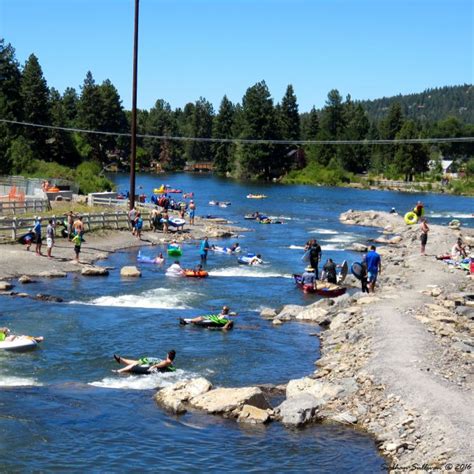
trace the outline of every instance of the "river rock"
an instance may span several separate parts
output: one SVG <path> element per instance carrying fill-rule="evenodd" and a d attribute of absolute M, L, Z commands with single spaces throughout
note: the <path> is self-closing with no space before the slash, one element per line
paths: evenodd
<path fill-rule="evenodd" d="M 397 235 L 398 236 L 395 236 L 390 239 L 389 240 L 389 244 L 399 244 L 403 239 L 402 237 Z"/>
<path fill-rule="evenodd" d="M 353 242 L 349 248 L 351 250 L 359 252 L 365 252 L 368 248 L 369 247 L 365 244 L 363 244 L 355 242 L 354 244 Z"/>
<path fill-rule="evenodd" d="M 345 325 L 352 318 L 351 314 L 344 312 L 342 312 L 333 318 L 330 324 L 330 329 L 332 330 L 336 330 Z"/>
<path fill-rule="evenodd" d="M 261 389 L 257 387 L 244 387 L 240 388 L 218 388 L 192 398 L 189 402 L 195 407 L 211 413 L 227 413 L 233 412 L 234 416 L 239 414 L 235 412 L 240 410 L 245 405 L 249 405 L 264 409 L 270 409 L 271 407 Z"/>
<path fill-rule="evenodd" d="M 61 297 L 51 296 L 53 295 L 43 294 L 40 293 L 36 295 L 33 298 L 37 300 L 51 302 L 62 302 L 64 301 Z"/>
<path fill-rule="evenodd" d="M 140 277 L 141 273 L 139 269 L 135 266 L 125 266 L 121 268 L 120 275 L 123 277 Z"/>
<path fill-rule="evenodd" d="M 62 278 L 67 277 L 67 273 L 62 271 L 54 270 L 50 270 L 52 271 L 44 271 L 40 273 L 39 274 L 40 277 L 49 278 Z"/>
<path fill-rule="evenodd" d="M 22 284 L 26 284 L 33 283 L 34 281 L 33 279 L 26 275 L 22 275 L 18 280 L 18 282 Z"/>
<path fill-rule="evenodd" d="M 282 321 L 288 321 L 296 317 L 297 314 L 301 312 L 304 308 L 303 306 L 295 305 L 285 305 L 279 313 L 278 312 L 277 318 Z"/>
<path fill-rule="evenodd" d="M 86 266 L 82 268 L 81 273 L 82 275 L 87 276 L 107 276 L 109 273 L 108 269 L 103 267 L 97 266 Z"/>
<path fill-rule="evenodd" d="M 351 424 L 356 424 L 358 420 L 357 417 L 346 411 L 347 412 L 333 413 L 332 413 L 326 416 L 325 417 L 326 420 L 337 422 L 337 423 L 348 424 L 353 425 Z"/>
<path fill-rule="evenodd" d="M 260 316 L 263 317 L 265 319 L 272 319 L 277 315 L 276 311 L 272 308 L 266 308 L 268 307 L 261 309 Z"/>
<path fill-rule="evenodd" d="M 181 381 L 160 390 L 155 396 L 156 402 L 164 408 L 177 414 L 186 412 L 185 403 L 192 398 L 207 392 L 212 388 L 212 384 L 203 377 L 182 381 Z"/>
<path fill-rule="evenodd" d="M 108 253 L 104 252 L 100 252 L 96 254 L 95 253 L 94 258 L 96 260 L 104 260 L 108 258 Z"/>
<path fill-rule="evenodd" d="M 303 393 L 309 394 L 320 401 L 320 404 L 334 398 L 343 391 L 342 387 L 331 383 L 313 379 L 308 377 L 305 377 L 301 379 L 292 380 L 288 383 L 286 391 L 287 400 L 288 399 L 299 396 Z"/>
<path fill-rule="evenodd" d="M 275 410 L 278 414 L 278 416 L 282 423 L 288 426 L 295 427 L 301 426 L 316 419 L 319 406 L 322 403 L 312 395 L 307 393 L 301 393 L 301 394 L 286 400 L 279 405 Z"/>
<path fill-rule="evenodd" d="M 357 304 L 362 305 L 372 304 L 373 303 L 379 301 L 379 298 L 374 296 L 366 296 L 358 298 L 357 303 Z"/>
<path fill-rule="evenodd" d="M 253 424 L 266 423 L 270 420 L 270 415 L 268 411 L 256 407 L 251 405 L 244 405 L 238 417 L 238 422 L 249 423 Z"/>
<path fill-rule="evenodd" d="M 319 307 L 308 308 L 296 314 L 295 319 L 298 320 L 310 321 L 314 322 L 319 323 L 326 320 L 328 312 L 324 309 Z"/>
<path fill-rule="evenodd" d="M 4 281 L 0 281 L 0 291 L 7 291 L 13 288 L 13 285 L 11 283 Z"/>

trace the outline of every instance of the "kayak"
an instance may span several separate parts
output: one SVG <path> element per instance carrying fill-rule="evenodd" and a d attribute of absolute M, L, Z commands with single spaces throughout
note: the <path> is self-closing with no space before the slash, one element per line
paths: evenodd
<path fill-rule="evenodd" d="M 190 325 L 203 328 L 218 329 L 222 329 L 228 323 L 220 323 L 210 320 L 204 320 L 197 322 L 189 322 L 182 318 L 180 318 L 180 322 L 179 320 L 180 325 Z M 230 321 L 230 323 L 227 327 L 227 329 L 232 329 L 233 327 L 233 321 Z"/>
<path fill-rule="evenodd" d="M 295 284 L 306 293 L 313 293 L 323 297 L 334 298 L 343 295 L 347 289 L 343 287 L 329 283 L 323 282 L 316 282 L 316 287 L 312 285 L 306 285 L 302 283 L 302 279 L 301 275 L 294 274 Z"/>
<path fill-rule="evenodd" d="M 185 269 L 183 270 L 184 274 L 185 277 L 204 278 L 209 276 L 208 272 L 203 270 L 198 271 L 191 269 Z"/>
<path fill-rule="evenodd" d="M 18 352 L 32 350 L 36 348 L 41 341 L 36 339 L 31 336 L 17 336 L 13 341 L 9 341 L 5 340 L 0 342 L 0 350 L 11 351 L 16 351 Z"/>

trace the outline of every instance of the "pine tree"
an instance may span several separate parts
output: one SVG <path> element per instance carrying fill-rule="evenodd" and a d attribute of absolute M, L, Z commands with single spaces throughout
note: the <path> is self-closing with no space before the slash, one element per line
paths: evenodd
<path fill-rule="evenodd" d="M 74 126 L 77 118 L 78 110 L 78 105 L 79 99 L 76 90 L 71 87 L 67 87 L 62 96 L 62 102 L 64 114 L 65 114 L 64 119 L 65 119 L 64 126 L 68 126 L 70 127 Z"/>
<path fill-rule="evenodd" d="M 380 138 L 387 140 L 392 140 L 395 138 L 402 128 L 404 123 L 404 118 L 401 106 L 397 101 L 391 105 L 386 118 L 382 120 L 379 126 Z M 397 150 L 398 149 L 396 145 L 381 145 L 380 152 L 382 157 L 383 169 L 386 170 L 390 170 L 394 161 Z"/>
<path fill-rule="evenodd" d="M 21 121 L 22 117 L 22 102 L 20 90 L 21 73 L 18 62 L 15 57 L 15 49 L 9 44 L 5 44 L 4 40 L 0 38 L 0 117 L 5 119 Z M 14 138 L 23 128 L 13 125 L 4 123 L 0 123 L 0 174 L 9 174 L 11 164 L 7 157 L 7 152 Z"/>
<path fill-rule="evenodd" d="M 93 78 L 92 73 L 88 71 L 81 89 L 81 94 L 78 106 L 77 122 L 80 128 L 88 130 L 100 130 L 102 125 L 101 121 L 102 113 L 101 109 L 102 103 L 102 99 L 99 87 L 95 82 Z M 105 161 L 105 152 L 102 135 L 90 133 L 82 136 L 83 140 L 89 145 L 90 149 L 89 157 L 102 162 Z"/>
<path fill-rule="evenodd" d="M 24 65 L 21 81 L 21 94 L 23 105 L 23 120 L 30 123 L 50 125 L 50 113 L 49 90 L 40 65 L 36 56 L 32 53 Z M 25 127 L 22 134 L 30 143 L 36 158 L 49 161 L 48 148 L 47 142 L 49 135 L 48 130 L 40 127 Z"/>
<path fill-rule="evenodd" d="M 48 141 L 50 157 L 54 161 L 67 166 L 76 167 L 80 162 L 80 157 L 76 149 L 70 132 L 57 129 L 52 129 L 50 132 L 50 137 Z M 51 108 L 51 115 L 52 125 L 60 127 L 64 127 L 70 125 L 68 122 L 67 115 L 62 97 L 56 89 L 52 88 L 50 92 Z"/>
<path fill-rule="evenodd" d="M 213 105 L 204 98 L 202 97 L 196 101 L 191 117 L 191 136 L 197 138 L 212 138 L 212 129 L 214 114 Z M 186 160 L 192 162 L 208 161 L 212 159 L 211 142 L 205 142 L 192 141 L 187 144 L 186 151 Z"/>
<path fill-rule="evenodd" d="M 265 81 L 262 81 L 247 89 L 242 101 L 242 131 L 240 137 L 244 139 L 268 140 L 280 138 L 279 134 L 277 117 L 271 96 Z M 281 175 L 283 166 L 281 156 L 277 155 L 274 146 L 270 144 L 240 144 L 237 148 L 238 163 L 239 167 L 238 174 L 243 177 L 258 178 L 263 178 L 268 179 L 272 177 Z"/>
<path fill-rule="evenodd" d="M 233 139 L 233 133 L 235 113 L 235 108 L 231 101 L 224 95 L 220 105 L 219 111 L 214 120 L 213 129 L 213 138 L 229 139 Z M 224 174 L 232 169 L 231 165 L 234 151 L 234 147 L 233 143 L 223 143 L 217 142 L 212 144 L 212 150 L 214 158 L 214 170 L 219 174 Z"/>
<path fill-rule="evenodd" d="M 397 172 L 404 175 L 406 181 L 412 181 L 415 174 L 421 173 L 428 170 L 429 151 L 424 144 L 409 143 L 411 144 L 400 144 L 395 155 L 395 165 Z M 414 121 L 408 120 L 403 125 L 396 137 L 398 139 L 408 139 L 419 138 L 419 132 Z"/>

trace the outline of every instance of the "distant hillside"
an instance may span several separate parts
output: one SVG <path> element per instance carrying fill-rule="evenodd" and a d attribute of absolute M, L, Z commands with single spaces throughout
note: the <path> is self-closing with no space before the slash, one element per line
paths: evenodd
<path fill-rule="evenodd" d="M 373 100 L 360 102 L 368 113 L 371 120 L 379 120 L 384 118 L 391 104 L 395 102 L 400 103 L 406 117 L 423 121 L 435 121 L 444 119 L 449 116 L 454 116 L 465 123 L 474 123 L 474 86 L 465 84 L 461 86 L 448 86 L 440 88 L 428 89 L 421 93 L 417 93 L 405 95 L 401 95 Z"/>

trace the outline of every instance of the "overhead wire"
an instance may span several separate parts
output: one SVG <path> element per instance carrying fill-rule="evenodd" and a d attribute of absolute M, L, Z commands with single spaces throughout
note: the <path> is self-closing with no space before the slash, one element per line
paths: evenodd
<path fill-rule="evenodd" d="M 474 142 L 474 136 L 470 137 L 444 137 L 397 139 L 390 140 L 386 139 L 342 140 L 284 140 L 262 139 L 222 138 L 198 137 L 174 136 L 146 134 L 136 134 L 137 137 L 142 138 L 173 141 L 223 143 L 246 144 L 293 145 L 389 145 L 412 144 L 462 143 L 467 143 Z M 4 119 L 0 119 L 0 123 L 6 123 L 29 127 L 42 128 L 70 132 L 101 135 L 123 137 L 131 137 L 131 134 L 126 132 L 114 132 L 84 129 L 72 127 L 65 127 L 33 123 Z"/>

